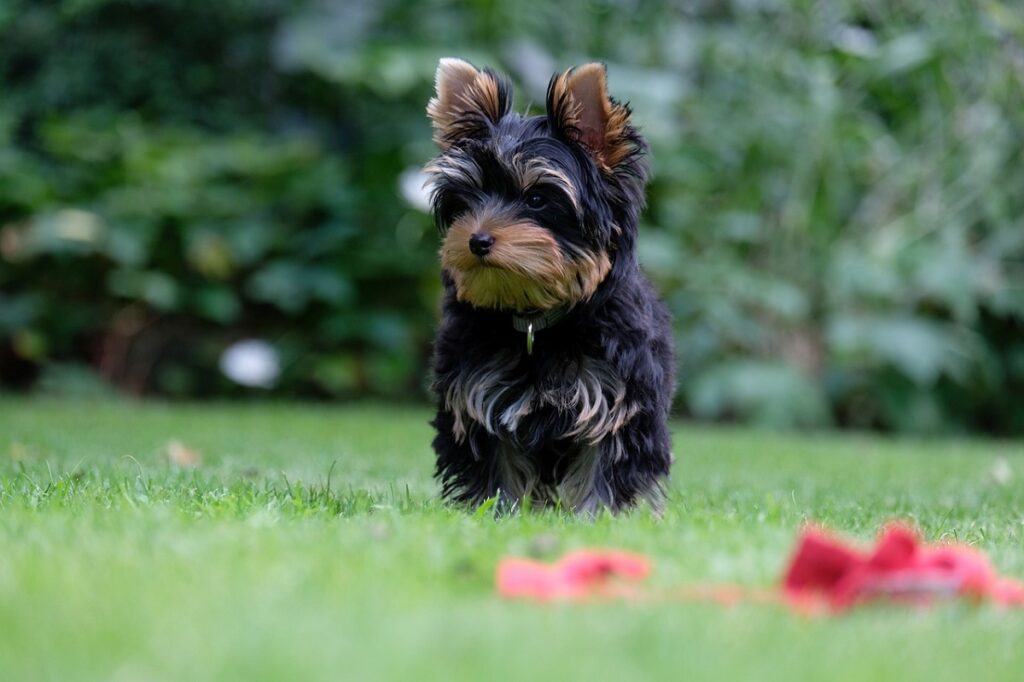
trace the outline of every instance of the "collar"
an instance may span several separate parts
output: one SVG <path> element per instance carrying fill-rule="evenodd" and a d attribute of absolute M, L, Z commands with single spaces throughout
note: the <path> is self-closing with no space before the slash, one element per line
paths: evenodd
<path fill-rule="evenodd" d="M 558 307 L 539 312 L 535 314 L 517 314 L 513 313 L 512 318 L 513 327 L 517 331 L 526 333 L 527 354 L 532 354 L 535 332 L 550 328 L 563 319 L 568 314 L 572 307 L 571 305 L 563 305 Z"/>

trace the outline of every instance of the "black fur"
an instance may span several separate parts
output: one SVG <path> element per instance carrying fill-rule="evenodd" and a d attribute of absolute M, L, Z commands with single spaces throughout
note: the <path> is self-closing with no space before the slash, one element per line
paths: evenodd
<path fill-rule="evenodd" d="M 434 344 L 433 387 L 439 401 L 433 445 L 437 455 L 437 474 L 445 498 L 476 505 L 500 493 L 514 503 L 525 493 L 513 478 L 530 480 L 526 495 L 542 503 L 564 502 L 560 488 L 570 478 L 589 489 L 575 492 L 574 510 L 591 514 L 603 506 L 617 512 L 645 499 L 658 506 L 672 459 L 667 419 L 674 390 L 674 365 L 670 316 L 638 266 L 636 255 L 637 224 L 648 174 L 643 140 L 631 126 L 627 130 L 634 151 L 616 168 L 601 170 L 572 127 L 558 126 L 555 111 L 546 116 L 523 117 L 511 112 L 489 127 L 487 135 L 453 136 L 454 145 L 434 162 L 443 166 L 447 156 L 481 169 L 482 187 L 445 173 L 435 173 L 433 204 L 437 224 L 443 232 L 457 217 L 488 202 L 500 202 L 511 212 L 547 228 L 567 253 L 607 251 L 613 265 L 595 292 L 549 329 L 537 332 L 533 354 L 527 354 L 525 335 L 513 329 L 512 310 L 481 309 L 457 300 L 450 275 L 442 273 L 445 290 L 441 321 Z M 617 399 L 611 386 L 621 381 L 628 417 L 602 440 L 618 438 L 619 444 L 593 443 L 584 438 L 565 435 L 577 425 L 578 407 L 568 398 L 583 378 L 599 377 L 606 406 Z M 463 419 L 462 430 L 447 396 L 476 372 L 495 377 L 496 385 L 488 403 L 494 415 L 504 414 L 528 390 L 554 398 L 539 403 L 510 430 L 497 420 Z M 544 210 L 537 212 L 523 204 L 522 191 L 509 173 L 507 160 L 513 156 L 539 157 L 568 176 L 578 195 L 578 211 L 558 189 L 549 188 Z M 582 473 L 580 458 L 591 452 L 593 475 Z"/>

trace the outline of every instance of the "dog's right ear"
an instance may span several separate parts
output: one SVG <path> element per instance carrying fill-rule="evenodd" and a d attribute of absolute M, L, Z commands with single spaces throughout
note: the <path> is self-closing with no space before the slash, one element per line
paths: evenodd
<path fill-rule="evenodd" d="M 466 61 L 453 58 L 442 58 L 439 63 L 435 77 L 436 95 L 427 104 L 427 113 L 434 127 L 434 140 L 443 151 L 465 139 L 486 137 L 492 129 L 511 109 L 512 92 L 510 84 L 489 69 L 479 70 Z"/>

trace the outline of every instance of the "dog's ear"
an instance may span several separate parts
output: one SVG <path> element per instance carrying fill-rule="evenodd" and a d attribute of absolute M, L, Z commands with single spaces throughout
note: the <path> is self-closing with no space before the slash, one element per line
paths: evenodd
<path fill-rule="evenodd" d="M 584 145 L 604 170 L 612 171 L 637 151 L 636 133 L 630 124 L 630 109 L 628 105 L 619 103 L 608 95 L 606 68 L 602 63 L 589 63 L 553 76 L 549 84 L 547 96 L 547 114 L 549 126 L 566 137 Z"/>
<path fill-rule="evenodd" d="M 436 94 L 428 103 L 427 113 L 434 127 L 434 140 L 443 151 L 464 139 L 485 137 L 492 129 L 511 109 L 512 91 L 508 81 L 499 77 L 491 69 L 478 70 L 468 62 L 453 58 L 442 58 L 439 63 L 435 76 Z"/>

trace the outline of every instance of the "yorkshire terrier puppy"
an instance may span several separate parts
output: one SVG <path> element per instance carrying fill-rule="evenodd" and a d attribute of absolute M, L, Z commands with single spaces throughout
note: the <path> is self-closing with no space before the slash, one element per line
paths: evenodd
<path fill-rule="evenodd" d="M 674 367 L 670 315 L 639 268 L 636 255 L 638 217 L 645 204 L 646 144 L 630 121 L 630 108 L 608 96 L 605 66 L 593 62 L 554 76 L 548 86 L 545 115 L 525 116 L 512 112 L 511 84 L 488 69 L 480 70 L 460 59 L 441 59 L 436 76 L 436 95 L 426 107 L 440 153 L 425 169 L 431 178 L 433 216 L 444 238 L 440 253 L 445 297 L 434 349 L 433 384 L 439 403 L 435 421 L 436 472 L 445 498 L 476 505 L 496 496 L 508 508 L 527 500 L 592 515 L 604 507 L 616 513 L 645 500 L 659 509 L 672 458 L 667 418 L 674 390 Z"/>

